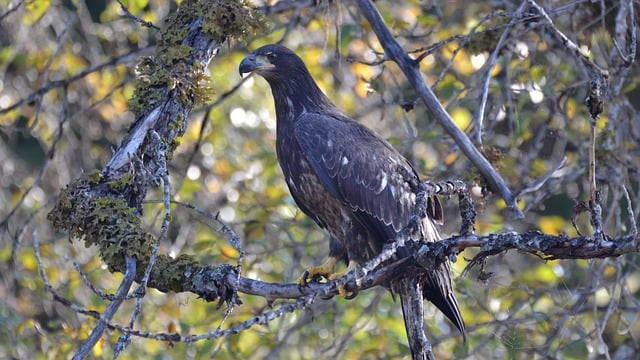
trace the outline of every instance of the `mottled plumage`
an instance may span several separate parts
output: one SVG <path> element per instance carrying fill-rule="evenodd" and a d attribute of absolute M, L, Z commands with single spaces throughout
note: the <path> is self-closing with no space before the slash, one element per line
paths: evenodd
<path fill-rule="evenodd" d="M 379 254 L 383 245 L 394 240 L 398 232 L 408 224 L 415 202 L 415 196 L 403 174 L 418 177 L 410 163 L 387 142 L 368 128 L 349 118 L 337 109 L 318 87 L 300 58 L 290 50 L 280 45 L 266 45 L 256 50 L 240 63 L 240 73 L 254 72 L 264 77 L 270 85 L 274 97 L 277 120 L 276 146 L 278 159 L 290 191 L 297 205 L 320 226 L 330 234 L 330 257 L 349 263 L 362 264 Z M 425 298 L 437 306 L 464 335 L 464 325 L 452 288 L 449 263 L 443 263 L 440 268 L 417 279 L 408 279 L 393 286 L 393 291 L 399 294 L 406 322 L 418 318 L 422 321 L 422 305 L 410 304 L 409 294 L 413 290 L 420 290 Z M 440 238 L 434 221 L 441 221 L 441 208 L 437 198 L 431 198 L 429 217 L 424 219 L 422 229 L 423 241 L 436 241 Z M 412 353 L 416 339 L 407 328 Z M 410 256 L 404 247 L 397 253 L 402 257 Z"/>

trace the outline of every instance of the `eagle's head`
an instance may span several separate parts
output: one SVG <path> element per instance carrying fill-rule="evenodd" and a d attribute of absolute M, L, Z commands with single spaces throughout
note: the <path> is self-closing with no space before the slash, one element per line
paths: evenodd
<path fill-rule="evenodd" d="M 239 71 L 241 76 L 246 73 L 255 73 L 264 77 L 268 82 L 280 80 L 284 77 L 292 77 L 301 72 L 308 74 L 306 67 L 302 60 L 291 50 L 281 45 L 275 44 L 271 44 L 260 47 L 242 60 L 239 66 Z"/>

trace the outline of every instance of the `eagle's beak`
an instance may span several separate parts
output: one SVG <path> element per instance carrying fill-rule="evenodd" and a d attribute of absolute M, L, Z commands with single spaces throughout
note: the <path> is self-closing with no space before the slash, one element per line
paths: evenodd
<path fill-rule="evenodd" d="M 265 56 L 260 55 L 256 56 L 255 54 L 251 54 L 244 58 L 241 62 L 239 66 L 239 70 L 241 78 L 245 73 L 250 73 L 256 71 L 268 69 L 275 66 L 269 62 Z"/>

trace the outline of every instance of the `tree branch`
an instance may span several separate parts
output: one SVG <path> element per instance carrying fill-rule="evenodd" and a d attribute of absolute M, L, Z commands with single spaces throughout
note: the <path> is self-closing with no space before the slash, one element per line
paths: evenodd
<path fill-rule="evenodd" d="M 296 299 L 310 295 L 322 298 L 329 298 L 339 294 L 338 285 L 342 284 L 348 292 L 356 293 L 376 286 L 383 285 L 402 276 L 408 268 L 417 266 L 423 271 L 433 270 L 449 258 L 454 257 L 467 248 L 479 248 L 480 252 L 469 262 L 466 272 L 486 261 L 488 257 L 512 250 L 533 254 L 544 260 L 571 259 L 589 259 L 615 257 L 639 251 L 639 240 L 636 236 L 628 235 L 617 238 L 609 238 L 602 240 L 594 240 L 588 237 L 577 237 L 571 238 L 564 235 L 547 235 L 535 230 L 523 233 L 490 234 L 483 236 L 472 235 L 466 236 L 457 235 L 432 243 L 422 243 L 417 247 L 412 259 L 403 259 L 375 270 L 358 280 L 356 272 L 345 274 L 342 278 L 327 282 L 311 282 L 305 288 L 296 283 L 270 283 L 238 276 L 235 272 L 228 273 L 224 280 L 227 287 L 237 286 L 237 291 L 245 294 L 263 297 L 269 301 L 280 299 Z"/>
<path fill-rule="evenodd" d="M 89 353 L 101 337 L 106 328 L 106 324 L 111 321 L 111 320 L 121 305 L 133 283 L 137 268 L 136 260 L 128 257 L 126 260 L 126 266 L 125 275 L 116 293 L 115 298 L 109 305 L 102 316 L 100 318 L 98 323 L 89 336 L 82 344 L 73 357 L 73 360 L 78 360 L 86 358 Z"/>
<path fill-rule="evenodd" d="M 515 197 L 500 175 L 475 147 L 463 131 L 455 125 L 454 121 L 446 111 L 430 88 L 426 84 L 417 64 L 400 46 L 391 33 L 374 4 L 369 0 L 356 0 L 363 15 L 371 25 L 385 51 L 385 55 L 397 63 L 412 86 L 425 104 L 430 114 L 454 140 L 461 150 L 478 169 L 493 190 L 498 192 L 504 200 L 510 210 L 520 218 L 525 217 L 517 206 Z"/>

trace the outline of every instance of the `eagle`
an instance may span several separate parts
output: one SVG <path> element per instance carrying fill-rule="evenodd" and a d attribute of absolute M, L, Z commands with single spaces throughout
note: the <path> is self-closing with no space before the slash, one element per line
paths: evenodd
<path fill-rule="evenodd" d="M 311 278 L 337 279 L 342 273 L 334 273 L 336 264 L 343 262 L 348 265 L 347 271 L 363 264 L 379 255 L 384 245 L 393 242 L 400 231 L 408 225 L 416 202 L 416 195 L 412 190 L 411 181 L 418 181 L 418 174 L 408 160 L 385 140 L 367 127 L 350 118 L 337 108 L 316 84 L 303 61 L 291 50 L 276 43 L 260 47 L 242 60 L 239 66 L 240 76 L 252 72 L 263 77 L 271 87 L 277 120 L 276 139 L 276 153 L 291 195 L 299 208 L 329 234 L 329 255 L 321 265 L 309 268 L 299 280 L 302 286 Z M 422 301 L 416 304 L 411 294 L 421 293 L 423 298 L 434 304 L 457 328 L 466 340 L 465 327 L 453 289 L 449 262 L 445 261 L 433 271 L 423 271 L 390 285 L 392 292 L 400 297 L 410 349 L 415 359 L 420 352 L 424 334 L 415 334 L 410 324 L 424 321 Z M 428 211 L 420 225 L 421 241 L 432 242 L 441 240 L 436 223 L 442 221 L 442 209 L 437 197 L 428 199 Z M 411 256 L 407 247 L 397 249 L 395 260 Z"/>

